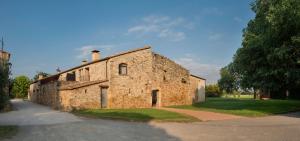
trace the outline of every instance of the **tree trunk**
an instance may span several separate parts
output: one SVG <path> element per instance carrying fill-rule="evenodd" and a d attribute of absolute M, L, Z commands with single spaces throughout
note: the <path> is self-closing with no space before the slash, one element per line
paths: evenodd
<path fill-rule="evenodd" d="M 257 97 L 256 90 L 254 90 L 254 98 L 256 101 Z"/>

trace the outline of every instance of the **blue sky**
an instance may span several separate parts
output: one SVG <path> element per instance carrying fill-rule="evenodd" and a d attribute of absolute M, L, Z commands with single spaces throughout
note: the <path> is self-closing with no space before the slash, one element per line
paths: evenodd
<path fill-rule="evenodd" d="M 148 45 L 152 46 L 154 51 L 174 60 L 178 63 L 190 69 L 192 73 L 206 78 L 208 83 L 213 83 L 217 81 L 219 77 L 219 69 L 230 62 L 234 53 L 241 45 L 242 35 L 242 31 L 246 26 L 249 20 L 254 17 L 254 13 L 250 9 L 251 0 L 206 0 L 163 0 L 159 1 L 153 0 L 94 0 L 28 0 L 24 1 L 10 0 L 0 0 L 0 36 L 3 36 L 5 41 L 5 49 L 12 53 L 12 72 L 13 76 L 22 75 L 27 75 L 31 77 L 38 71 L 43 71 L 53 74 L 58 66 L 62 70 L 79 65 L 83 59 L 90 59 L 89 51 L 93 49 L 99 49 L 103 57 L 114 53 Z"/>

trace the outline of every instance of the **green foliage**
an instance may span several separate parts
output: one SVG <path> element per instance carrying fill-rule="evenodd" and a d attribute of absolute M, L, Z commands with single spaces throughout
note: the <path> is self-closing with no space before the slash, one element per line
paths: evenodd
<path fill-rule="evenodd" d="M 139 121 L 149 121 L 153 120 L 160 121 L 174 121 L 181 122 L 198 121 L 195 118 L 177 113 L 163 110 L 155 109 L 90 109 L 88 110 L 82 110 L 74 111 L 74 113 L 82 116 L 86 116 L 90 117 L 99 118 L 118 119 L 120 120 Z"/>
<path fill-rule="evenodd" d="M 13 94 L 14 94 L 16 98 L 23 98 L 27 97 L 29 87 L 30 83 L 31 83 L 29 78 L 25 76 L 19 76 L 15 78 L 13 84 L 13 89 L 12 87 Z"/>
<path fill-rule="evenodd" d="M 8 103 L 9 102 L 8 91 L 9 76 L 10 72 L 10 66 L 9 62 L 6 61 L 1 59 L 0 62 L 0 111 L 3 110 Z"/>
<path fill-rule="evenodd" d="M 220 70 L 220 74 L 221 78 L 219 79 L 218 84 L 219 86 L 222 91 L 224 90 L 228 93 L 232 93 L 235 90 L 237 90 L 237 80 L 233 74 L 229 71 L 229 66 L 227 66 L 225 67 Z"/>
<path fill-rule="evenodd" d="M 10 138 L 16 134 L 17 134 L 18 130 L 18 127 L 16 126 L 0 126 L 0 140 L 4 139 L 8 139 Z"/>
<path fill-rule="evenodd" d="M 207 85 L 205 89 L 206 96 L 209 97 L 220 97 L 222 93 L 221 92 L 219 86 L 216 84 L 209 84 L 211 85 Z"/>
<path fill-rule="evenodd" d="M 38 71 L 34 77 L 33 76 L 33 81 L 34 81 L 38 80 L 39 75 L 42 75 L 43 77 L 47 77 L 51 75 L 45 72 L 39 71 Z"/>
<path fill-rule="evenodd" d="M 232 66 L 234 72 L 238 74 L 239 83 L 242 88 L 247 88 L 265 91 L 269 90 L 275 93 L 278 92 L 284 92 L 287 90 L 291 90 L 300 87 L 300 68 L 298 62 L 300 59 L 300 0 L 257 0 L 252 4 L 252 9 L 256 15 L 254 19 L 250 20 L 247 26 L 244 30 L 243 37 L 242 48 L 239 48 L 234 56 Z"/>

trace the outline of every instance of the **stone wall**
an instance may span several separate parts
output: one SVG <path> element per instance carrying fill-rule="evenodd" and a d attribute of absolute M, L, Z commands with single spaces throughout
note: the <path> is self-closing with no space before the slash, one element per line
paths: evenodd
<path fill-rule="evenodd" d="M 67 74 L 75 72 L 76 78 L 75 76 L 76 80 L 74 80 L 79 82 L 82 81 L 87 81 L 87 78 L 89 78 L 89 81 L 102 80 L 106 80 L 107 78 L 106 74 L 107 68 L 106 70 L 107 63 L 106 65 L 107 61 L 105 60 L 100 62 L 94 63 L 87 65 L 71 70 L 64 73 L 60 74 L 59 80 L 62 81 L 67 81 Z M 85 75 L 87 74 L 87 68 L 89 71 L 89 76 Z"/>
<path fill-rule="evenodd" d="M 198 78 L 194 76 L 190 76 L 190 90 L 189 95 L 191 99 L 192 103 L 202 102 L 205 101 L 205 80 L 203 79 Z"/>
<path fill-rule="evenodd" d="M 191 104 L 191 101 L 188 94 L 189 92 L 189 71 L 177 64 L 171 60 L 163 56 L 153 53 L 153 77 L 152 88 L 153 90 L 157 89 L 158 91 L 158 105 L 161 106 L 180 105 L 184 105 Z"/>
<path fill-rule="evenodd" d="M 140 51 L 127 54 L 117 57 L 115 57 L 109 60 L 109 90 L 108 88 L 109 101 L 108 108 L 134 108 L 151 107 L 151 88 L 152 64 L 152 56 L 151 49 L 146 49 Z M 127 65 L 127 75 L 119 75 L 119 64 L 126 63 Z"/>
<path fill-rule="evenodd" d="M 52 81 L 45 84 L 40 84 L 40 82 L 37 82 L 30 85 L 29 94 L 28 96 L 29 100 L 30 100 L 37 103 L 49 106 L 55 109 L 59 109 L 59 103 L 58 86 L 58 82 L 56 81 Z"/>
<path fill-rule="evenodd" d="M 69 90 L 68 89 L 64 89 L 60 90 L 60 103 L 61 109 L 65 111 L 69 111 L 75 109 L 97 109 L 101 108 L 100 103 L 101 105 L 100 90 L 100 85 L 104 84 L 107 85 L 107 82 L 103 82 L 105 83 L 99 83 L 82 87 L 77 88 Z"/>
<path fill-rule="evenodd" d="M 108 88 L 107 95 L 108 93 L 107 108 L 148 108 L 152 107 L 152 90 L 158 90 L 158 101 L 157 106 L 186 105 L 205 100 L 204 90 L 205 86 L 205 81 L 195 77 L 191 77 L 189 71 L 166 57 L 153 53 L 150 48 L 144 48 L 138 50 L 111 56 L 97 62 L 91 63 L 77 67 L 68 71 L 58 74 L 44 80 L 38 81 L 30 85 L 29 99 L 34 102 L 46 105 L 66 111 L 69 111 L 73 109 L 96 109 L 101 108 L 101 87 L 105 86 Z M 127 64 L 127 74 L 125 75 L 119 74 L 119 64 Z M 76 73 L 75 80 L 67 81 L 67 74 Z M 90 80 L 82 79 L 84 73 L 85 77 L 87 73 L 83 72 L 88 68 Z"/>

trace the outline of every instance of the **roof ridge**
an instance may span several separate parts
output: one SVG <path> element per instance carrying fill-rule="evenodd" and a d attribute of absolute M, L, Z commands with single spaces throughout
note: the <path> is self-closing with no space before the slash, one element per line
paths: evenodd
<path fill-rule="evenodd" d="M 123 55 L 130 53 L 132 53 L 137 51 L 146 50 L 144 49 L 149 49 L 152 47 L 148 45 L 143 46 L 145 47 L 137 48 L 130 50 L 118 53 L 114 55 L 111 55 L 101 59 L 95 61 L 89 62 L 88 63 L 73 67 L 64 71 L 54 74 L 48 77 L 46 77 L 42 79 L 32 82 L 33 83 L 37 82 L 41 80 L 42 80 L 55 76 L 62 74 L 75 69 L 85 66 L 95 63 L 99 62 L 112 58 Z"/>
<path fill-rule="evenodd" d="M 203 80 L 207 80 L 205 78 L 192 74 L 189 75 Z"/>

